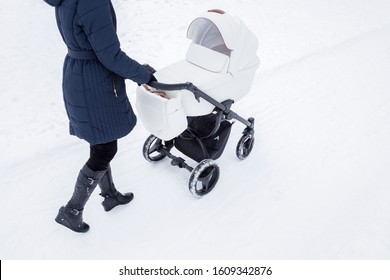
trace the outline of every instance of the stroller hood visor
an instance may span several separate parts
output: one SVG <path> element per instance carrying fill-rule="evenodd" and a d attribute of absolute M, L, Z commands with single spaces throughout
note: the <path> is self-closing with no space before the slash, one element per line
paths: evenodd
<path fill-rule="evenodd" d="M 231 55 L 231 51 L 226 45 L 222 35 L 220 31 L 216 25 L 210 20 L 205 18 L 196 18 L 191 24 L 188 29 L 187 34 L 187 38 L 191 39 L 193 43 L 197 44 L 229 56 Z"/>

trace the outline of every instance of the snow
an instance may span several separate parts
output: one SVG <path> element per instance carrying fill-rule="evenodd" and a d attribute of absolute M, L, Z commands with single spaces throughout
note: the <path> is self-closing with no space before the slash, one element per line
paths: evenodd
<path fill-rule="evenodd" d="M 188 171 L 171 166 L 168 160 L 153 164 L 144 160 L 141 147 L 149 135 L 140 122 L 132 133 L 119 141 L 119 152 L 112 163 L 114 180 L 119 190 L 135 192 L 135 200 L 130 204 L 105 213 L 100 203 L 101 198 L 96 190 L 85 208 L 84 219 L 92 228 L 87 234 L 77 234 L 55 223 L 54 219 L 60 206 L 70 198 L 78 171 L 88 158 L 89 144 L 68 135 L 68 123 L 63 105 L 61 87 L 62 64 L 66 49 L 56 28 L 53 9 L 40 0 L 30 1 L 15 0 L 0 2 L 0 77 L 2 88 L 0 95 L 1 158 L 0 235 L 0 259 L 281 259 L 390 259 L 390 171 L 390 81 L 388 77 L 390 70 L 390 2 L 386 0 L 293 0 L 260 1 L 256 0 L 217 0 L 113 1 L 117 14 L 119 35 L 123 50 L 142 63 L 148 63 L 157 69 L 182 59 L 189 43 L 185 36 L 189 22 L 208 9 L 220 8 L 242 19 L 258 37 L 261 63 L 250 94 L 234 105 L 234 110 L 246 117 L 254 116 L 256 120 L 256 143 L 251 155 L 242 162 L 235 157 L 235 148 L 244 127 L 236 122 L 224 153 L 218 162 L 222 176 L 214 190 L 200 200 L 192 196 L 187 187 Z M 127 81 L 128 93 L 134 108 L 136 84 Z"/>

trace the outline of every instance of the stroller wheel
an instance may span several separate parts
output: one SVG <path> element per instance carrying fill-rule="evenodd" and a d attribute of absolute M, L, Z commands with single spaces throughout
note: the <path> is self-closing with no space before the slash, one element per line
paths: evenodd
<path fill-rule="evenodd" d="M 219 178 L 220 171 L 218 166 L 213 160 L 209 159 L 205 159 L 200 162 L 192 171 L 189 180 L 189 189 L 192 194 L 197 197 L 201 197 L 210 192 L 215 186 Z"/>
<path fill-rule="evenodd" d="M 166 157 L 166 155 L 161 153 L 160 151 L 163 147 L 162 140 L 153 135 L 150 135 L 146 140 L 143 147 L 143 154 L 144 158 L 148 161 L 153 162 L 159 161 Z"/>
<path fill-rule="evenodd" d="M 253 148 L 254 142 L 255 139 L 253 135 L 243 135 L 240 139 L 237 145 L 236 149 L 236 153 L 237 157 L 241 160 L 245 159 L 251 152 Z"/>

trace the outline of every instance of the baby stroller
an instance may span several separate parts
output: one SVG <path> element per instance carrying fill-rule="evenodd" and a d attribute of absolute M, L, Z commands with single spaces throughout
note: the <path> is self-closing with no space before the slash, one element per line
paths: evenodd
<path fill-rule="evenodd" d="M 146 140 L 143 147 L 143 155 L 146 160 L 153 162 L 159 161 L 166 157 L 170 158 L 173 166 L 184 168 L 191 172 L 188 185 L 190 192 L 197 197 L 203 196 L 211 191 L 218 181 L 220 172 L 216 160 L 221 156 L 228 140 L 233 122 L 237 120 L 246 126 L 236 148 L 236 156 L 243 161 L 250 153 L 254 143 L 254 118 L 245 119 L 231 110 L 232 104 L 240 99 L 249 92 L 255 73 L 259 65 L 259 60 L 256 54 L 258 44 L 255 36 L 240 20 L 229 15 L 220 10 L 211 10 L 193 21 L 188 28 L 187 36 L 192 42 L 187 51 L 185 59 L 159 70 L 154 75 L 160 81 L 151 83 L 151 87 L 141 86 L 137 88 L 136 107 L 140 119 L 144 126 L 151 134 Z M 188 165 L 183 158 L 174 156 L 170 151 L 174 148 L 198 163 L 194 168 Z"/>

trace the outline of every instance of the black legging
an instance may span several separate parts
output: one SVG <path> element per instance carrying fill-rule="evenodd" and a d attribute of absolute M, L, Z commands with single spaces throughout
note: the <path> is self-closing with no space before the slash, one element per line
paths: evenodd
<path fill-rule="evenodd" d="M 114 141 L 102 144 L 92 145 L 90 147 L 90 157 L 86 163 L 88 167 L 94 171 L 99 171 L 106 170 L 117 152 L 117 140 L 114 140 Z"/>

